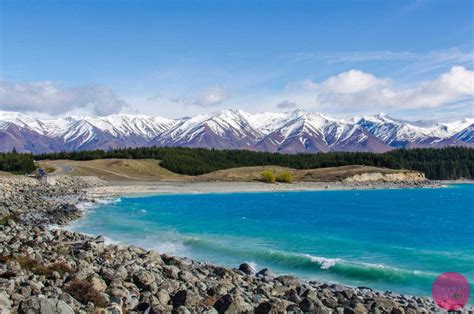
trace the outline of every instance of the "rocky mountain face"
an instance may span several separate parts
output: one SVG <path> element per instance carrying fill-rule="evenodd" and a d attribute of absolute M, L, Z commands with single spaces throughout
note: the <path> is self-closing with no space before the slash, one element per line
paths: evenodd
<path fill-rule="evenodd" d="M 119 114 L 102 117 L 73 117 L 53 119 L 41 119 L 14 112 L 0 111 L 0 151 L 9 151 L 13 149 L 24 152 L 40 153 L 44 152 L 101 149 L 147 146 L 166 146 L 199 147 L 221 149 L 246 149 L 260 151 L 288 153 L 309 153 L 339 151 L 351 151 L 382 152 L 397 148 L 464 146 L 474 147 L 474 119 L 468 119 L 447 123 L 424 124 L 396 119 L 383 114 L 359 118 L 345 119 L 337 119 L 318 113 L 299 110 L 285 113 L 262 113 L 252 114 L 239 110 L 225 110 L 218 112 L 179 119 L 171 119 L 140 115 Z"/>

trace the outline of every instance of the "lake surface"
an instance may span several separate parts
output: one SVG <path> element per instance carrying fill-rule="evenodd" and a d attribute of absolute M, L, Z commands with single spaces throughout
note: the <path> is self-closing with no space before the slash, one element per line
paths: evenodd
<path fill-rule="evenodd" d="M 74 230 L 94 235 L 102 234 L 112 240 L 125 244 L 132 244 L 167 253 L 236 268 L 241 262 L 248 262 L 257 269 L 267 267 L 277 274 L 292 274 L 308 279 L 336 282 L 354 286 L 367 286 L 380 290 L 389 290 L 420 295 L 431 295 L 431 284 L 441 272 L 452 271 L 459 272 L 467 278 L 474 292 L 474 185 L 453 185 L 447 188 L 431 189 L 367 190 L 298 192 L 165 195 L 141 197 L 123 197 L 115 201 L 89 208 L 85 217 L 70 226 Z"/>

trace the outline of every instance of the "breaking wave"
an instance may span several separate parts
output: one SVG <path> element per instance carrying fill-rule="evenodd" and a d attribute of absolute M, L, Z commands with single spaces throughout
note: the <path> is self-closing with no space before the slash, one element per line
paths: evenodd
<path fill-rule="evenodd" d="M 386 265 L 350 261 L 339 258 L 330 258 L 290 252 L 260 248 L 239 248 L 231 245 L 219 243 L 210 240 L 193 237 L 185 239 L 184 244 L 196 250 L 209 250 L 223 254 L 231 255 L 243 258 L 245 260 L 264 262 L 270 266 L 277 266 L 290 271 L 303 271 L 316 274 L 327 273 L 357 280 L 366 280 L 396 283 L 407 283 L 423 281 L 431 282 L 436 278 L 437 274 L 413 270 L 408 270 Z"/>

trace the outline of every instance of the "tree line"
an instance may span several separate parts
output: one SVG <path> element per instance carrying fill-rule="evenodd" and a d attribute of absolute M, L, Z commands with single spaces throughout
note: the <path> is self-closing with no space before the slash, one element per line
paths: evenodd
<path fill-rule="evenodd" d="M 384 153 L 352 152 L 338 152 L 307 154 L 286 154 L 259 152 L 244 150 L 219 150 L 199 148 L 169 147 L 141 147 L 139 148 L 128 148 L 105 151 L 99 150 L 49 153 L 34 156 L 36 160 L 53 159 L 89 160 L 109 158 L 130 159 L 156 159 L 161 160 L 161 166 L 175 173 L 190 175 L 198 175 L 208 173 L 213 171 L 246 166 L 255 166 L 274 165 L 299 169 L 306 169 L 352 165 L 360 165 L 413 170 L 424 172 L 429 179 L 474 179 L 474 149 L 463 147 L 452 147 L 440 149 L 427 148 L 394 150 Z"/>
<path fill-rule="evenodd" d="M 29 154 L 23 154 L 16 152 L 16 150 L 11 151 L 13 152 L 0 153 L 0 171 L 4 171 L 13 173 L 18 174 L 23 174 L 33 172 L 36 168 L 35 163 L 33 157 L 33 155 Z"/>

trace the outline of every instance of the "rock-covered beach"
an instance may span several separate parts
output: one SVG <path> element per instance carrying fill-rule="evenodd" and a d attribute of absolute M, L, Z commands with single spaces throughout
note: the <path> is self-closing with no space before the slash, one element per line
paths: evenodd
<path fill-rule="evenodd" d="M 255 270 L 248 264 L 236 265 L 234 269 L 216 266 L 183 258 L 174 257 L 132 246 L 107 245 L 102 236 L 94 237 L 61 229 L 51 229 L 50 225 L 64 225 L 80 217 L 83 213 L 77 206 L 79 202 L 94 201 L 87 189 L 103 187 L 106 183 L 96 178 L 57 177 L 55 184 L 41 183 L 36 179 L 16 176 L 3 176 L 0 180 L 0 313 L 197 313 L 425 313 L 437 311 L 436 305 L 428 298 L 399 294 L 391 292 L 378 292 L 366 287 L 348 287 L 337 284 L 306 281 L 290 276 L 273 274 L 270 269 Z"/>

